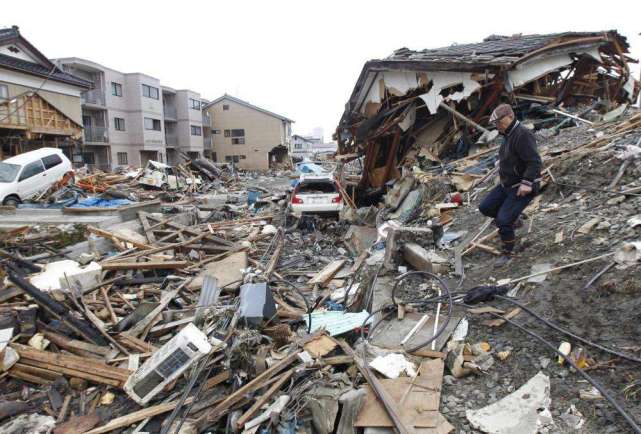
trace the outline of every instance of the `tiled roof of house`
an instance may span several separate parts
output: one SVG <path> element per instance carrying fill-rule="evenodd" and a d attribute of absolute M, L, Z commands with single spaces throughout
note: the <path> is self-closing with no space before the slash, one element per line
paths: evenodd
<path fill-rule="evenodd" d="M 609 34 L 614 34 L 624 41 L 624 49 L 628 47 L 624 37 L 620 35 L 615 31 L 604 31 L 602 32 L 569 32 L 541 35 L 537 34 L 531 35 L 523 35 L 503 36 L 493 35 L 486 38 L 480 43 L 454 44 L 450 46 L 416 51 L 405 48 L 399 49 L 381 61 L 409 61 L 443 63 L 465 63 L 510 64 L 524 56 L 535 51 L 561 41 L 565 43 L 574 40 L 578 41 L 587 38 L 602 38 L 607 41 Z"/>
<path fill-rule="evenodd" d="M 25 45 L 36 57 L 40 59 L 41 63 L 37 63 L 14 57 L 8 55 L 0 54 L 0 67 L 2 67 L 42 77 L 51 80 L 65 83 L 85 88 L 92 88 L 92 83 L 61 70 L 56 66 L 22 36 L 21 35 L 17 26 L 9 28 L 0 28 L 0 44 L 14 43 L 19 42 Z"/>
<path fill-rule="evenodd" d="M 62 71 L 58 68 L 54 66 L 54 72 L 42 65 L 2 54 L 0 54 L 0 67 L 3 67 L 31 74 L 40 76 L 44 78 L 49 76 L 49 80 L 53 80 L 88 88 L 92 87 L 92 83 Z"/>
<path fill-rule="evenodd" d="M 250 103 L 240 99 L 227 94 L 226 94 L 208 103 L 205 107 L 208 107 L 226 99 L 237 103 L 253 109 L 285 121 L 294 123 L 294 121 L 288 118 L 269 111 L 254 105 L 250 104 Z"/>

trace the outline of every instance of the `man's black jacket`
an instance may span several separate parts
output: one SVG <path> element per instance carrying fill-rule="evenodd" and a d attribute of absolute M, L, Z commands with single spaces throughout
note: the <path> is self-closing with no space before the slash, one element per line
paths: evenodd
<path fill-rule="evenodd" d="M 537 149 L 536 141 L 534 135 L 517 120 L 515 119 L 504 133 L 505 138 L 504 142 L 499 149 L 499 167 L 500 181 L 504 187 L 511 187 L 517 184 L 522 183 L 530 185 L 539 180 L 542 166 L 542 161 Z"/>

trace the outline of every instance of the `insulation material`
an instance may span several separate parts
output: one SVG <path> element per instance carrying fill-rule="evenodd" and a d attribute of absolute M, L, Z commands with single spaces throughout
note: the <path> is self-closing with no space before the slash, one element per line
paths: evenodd
<path fill-rule="evenodd" d="M 418 80 L 415 72 L 397 71 L 384 71 L 383 76 L 385 86 L 390 93 L 397 96 L 403 96 L 410 90 L 418 87 Z"/>
<path fill-rule="evenodd" d="M 627 93 L 629 101 L 633 103 L 634 103 L 634 89 L 636 80 L 630 75 L 628 79 L 624 85 L 623 86 L 623 90 Z"/>
<path fill-rule="evenodd" d="M 556 70 L 572 63 L 572 58 L 567 54 L 563 53 L 558 55 L 541 58 L 538 58 L 518 64 L 514 69 L 508 72 L 508 82 L 505 86 L 512 86 L 508 89 L 515 89 L 529 82 L 545 75 L 552 71 Z"/>
<path fill-rule="evenodd" d="M 44 291 L 48 291 L 64 289 L 68 289 L 68 282 L 78 288 L 86 289 L 99 283 L 102 268 L 97 262 L 92 262 L 86 266 L 82 267 L 78 262 L 71 260 L 60 260 L 62 261 L 53 262 L 46 264 L 43 271 L 30 277 L 31 284 Z"/>
<path fill-rule="evenodd" d="M 367 91 L 362 100 L 363 102 L 360 107 L 361 113 L 366 114 L 366 109 L 368 105 L 374 105 L 379 104 L 382 100 L 381 83 L 383 80 L 378 73 L 371 73 L 368 78 L 363 89 Z"/>
<path fill-rule="evenodd" d="M 433 71 L 428 75 L 432 82 L 432 87 L 429 92 L 419 96 L 425 103 L 431 114 L 435 114 L 437 111 L 441 102 L 445 100 L 449 100 L 458 102 L 469 97 L 474 92 L 480 88 L 480 84 L 476 81 L 472 79 L 472 74 L 464 72 L 455 72 Z M 463 84 L 463 90 L 454 93 L 446 97 L 441 96 L 441 90 L 460 84 Z"/>
<path fill-rule="evenodd" d="M 407 131 L 410 127 L 414 125 L 416 118 L 416 107 L 412 104 L 405 110 L 403 119 L 398 125 L 402 131 Z"/>

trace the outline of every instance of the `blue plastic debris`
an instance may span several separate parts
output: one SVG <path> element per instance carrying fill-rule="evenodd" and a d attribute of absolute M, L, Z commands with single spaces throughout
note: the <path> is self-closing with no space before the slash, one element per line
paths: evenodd
<path fill-rule="evenodd" d="M 326 308 L 331 311 L 343 311 L 344 309 L 343 305 L 340 303 L 335 302 L 330 300 L 327 300 L 325 303 Z"/>
<path fill-rule="evenodd" d="M 77 203 L 70 206 L 70 208 L 92 208 L 96 207 L 101 208 L 115 208 L 131 204 L 133 202 L 127 199 L 106 199 L 94 197 L 90 197 L 77 202 Z"/>

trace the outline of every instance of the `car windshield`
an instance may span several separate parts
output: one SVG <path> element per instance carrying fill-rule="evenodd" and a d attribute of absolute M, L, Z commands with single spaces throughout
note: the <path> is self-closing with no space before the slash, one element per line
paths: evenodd
<path fill-rule="evenodd" d="M 336 187 L 334 183 L 330 181 L 303 181 L 300 185 L 298 191 L 301 194 L 327 194 L 336 192 Z"/>
<path fill-rule="evenodd" d="M 0 182 L 6 183 L 14 181 L 19 171 L 21 166 L 13 164 L 6 163 L 4 162 L 0 162 Z"/>

